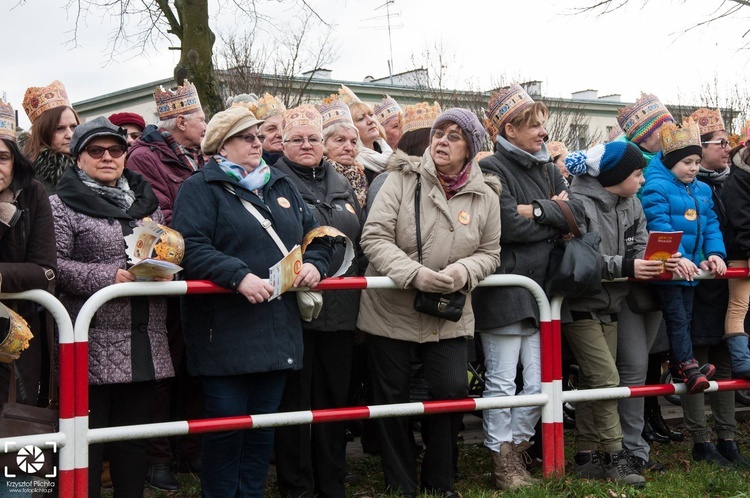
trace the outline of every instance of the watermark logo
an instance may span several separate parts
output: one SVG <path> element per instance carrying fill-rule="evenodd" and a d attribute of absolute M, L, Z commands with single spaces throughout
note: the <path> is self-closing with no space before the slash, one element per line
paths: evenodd
<path fill-rule="evenodd" d="M 27 474 L 35 474 L 41 471 L 44 467 L 46 457 L 42 449 L 34 445 L 26 445 L 19 450 L 16 456 L 16 463 L 20 471 Z M 57 467 L 53 466 L 51 472 L 42 476 L 47 479 L 54 479 L 57 475 Z M 17 476 L 6 465 L 4 469 L 4 476 L 7 478 L 13 478 Z M 57 444 L 54 442 L 46 442 L 51 448 L 53 453 L 57 453 Z M 5 453 L 11 452 L 10 447 L 14 442 L 10 441 L 5 444 Z"/>

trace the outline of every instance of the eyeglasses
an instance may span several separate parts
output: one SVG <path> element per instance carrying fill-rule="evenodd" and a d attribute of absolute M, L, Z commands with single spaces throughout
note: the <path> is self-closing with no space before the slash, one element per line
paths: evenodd
<path fill-rule="evenodd" d="M 283 143 L 288 143 L 294 146 L 294 147 L 298 147 L 302 146 L 305 141 L 312 146 L 316 146 L 322 144 L 322 139 L 319 137 L 309 137 L 305 138 L 297 137 L 286 141 Z"/>
<path fill-rule="evenodd" d="M 109 152 L 110 156 L 113 158 L 118 158 L 125 154 L 127 147 L 122 145 L 114 145 L 109 147 L 93 146 L 89 146 L 83 150 L 88 153 L 88 155 L 95 159 L 98 159 L 103 157 L 105 151 Z"/>
<path fill-rule="evenodd" d="M 246 134 L 244 135 L 239 135 L 235 137 L 243 140 L 247 143 L 251 144 L 255 142 L 256 138 L 260 143 L 263 143 L 266 137 L 265 135 L 259 134 L 258 135 L 252 134 Z"/>
<path fill-rule="evenodd" d="M 722 140 L 716 140 L 700 142 L 704 145 L 711 144 L 718 144 L 720 148 L 725 149 L 729 144 L 728 140 L 724 139 L 720 139 Z"/>
<path fill-rule="evenodd" d="M 439 140 L 447 136 L 448 141 L 454 143 L 458 142 L 464 139 L 461 134 L 455 132 L 451 132 L 447 134 L 442 130 L 438 129 L 433 132 L 433 137 Z"/>

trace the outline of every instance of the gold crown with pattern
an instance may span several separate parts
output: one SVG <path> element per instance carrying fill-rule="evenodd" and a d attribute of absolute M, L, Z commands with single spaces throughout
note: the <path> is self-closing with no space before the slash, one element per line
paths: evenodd
<path fill-rule="evenodd" d="M 351 112 L 348 105 L 340 99 L 338 95 L 333 95 L 323 98 L 321 103 L 315 106 L 322 116 L 322 128 L 325 129 L 332 125 L 341 124 L 349 124 L 353 125 L 353 121 L 351 116 Z"/>
<path fill-rule="evenodd" d="M 322 127 L 323 119 L 320 112 L 312 104 L 304 104 L 292 109 L 286 110 L 282 113 L 283 121 L 282 125 L 283 135 L 286 135 L 293 127 L 309 125 L 317 128 L 322 133 Z"/>
<path fill-rule="evenodd" d="M 65 87 L 59 80 L 55 80 L 50 85 L 43 87 L 28 87 L 25 93 L 22 105 L 28 117 L 32 124 L 46 111 L 58 107 L 66 106 L 71 107 Z"/>
<path fill-rule="evenodd" d="M 440 105 L 436 100 L 432 106 L 425 102 L 405 106 L 402 113 L 400 125 L 403 134 L 420 129 L 427 128 L 431 128 L 436 119 L 443 112 Z"/>
<path fill-rule="evenodd" d="M 399 114 L 403 112 L 398 103 L 393 98 L 388 95 L 386 95 L 381 102 L 377 104 L 373 107 L 373 111 L 380 124 L 383 125 L 392 118 L 394 117 L 398 118 Z"/>
<path fill-rule="evenodd" d="M 557 158 L 563 154 L 567 154 L 568 150 L 564 143 L 557 141 L 551 141 L 547 143 L 547 147 L 550 158 Z"/>
<path fill-rule="evenodd" d="M 339 90 L 339 95 L 342 100 L 349 106 L 362 102 L 356 95 L 353 91 L 346 86 L 342 84 Z"/>
<path fill-rule="evenodd" d="M 700 134 L 700 130 L 696 122 L 689 118 L 682 121 L 682 125 L 672 122 L 667 122 L 663 124 L 660 132 L 663 155 L 691 146 L 701 146 Z"/>
<path fill-rule="evenodd" d="M 282 101 L 277 97 L 273 96 L 266 92 L 263 97 L 259 98 L 257 102 L 251 107 L 248 109 L 260 120 L 265 120 L 273 116 L 282 115 L 283 112 L 287 110 Z"/>
<path fill-rule="evenodd" d="M 0 337 L 2 340 L 0 343 L 0 362 L 8 363 L 19 358 L 21 352 L 29 347 L 29 341 L 34 337 L 25 319 L 13 310 L 1 303 L 0 304 Z"/>
<path fill-rule="evenodd" d="M 16 124 L 15 113 L 11 105 L 0 100 L 0 139 L 7 139 L 15 142 L 17 137 L 16 130 Z"/>
<path fill-rule="evenodd" d="M 705 108 L 699 108 L 689 117 L 696 122 L 702 135 L 718 131 L 727 131 L 719 109 L 713 110 Z"/>
<path fill-rule="evenodd" d="M 505 124 L 511 120 L 516 114 L 530 105 L 534 104 L 534 100 L 530 96 L 518 83 L 513 82 L 510 86 L 493 94 L 489 102 L 485 113 L 489 121 L 492 125 L 493 130 L 498 131 L 503 129 Z"/>
<path fill-rule="evenodd" d="M 154 97 L 157 107 L 157 112 L 160 120 L 165 121 L 186 114 L 201 110 L 201 105 L 197 91 L 194 84 L 185 79 L 183 85 L 179 86 L 175 89 L 166 90 L 161 86 L 156 88 L 154 92 Z"/>

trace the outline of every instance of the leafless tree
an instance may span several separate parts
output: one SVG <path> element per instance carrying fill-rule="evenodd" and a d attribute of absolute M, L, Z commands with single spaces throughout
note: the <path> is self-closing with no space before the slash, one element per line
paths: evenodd
<path fill-rule="evenodd" d="M 569 150 L 583 150 L 595 144 L 603 141 L 605 137 L 602 129 L 591 129 L 591 119 L 586 113 L 584 108 L 581 104 L 577 104 L 561 99 L 542 98 L 541 100 L 547 105 L 549 112 L 549 119 L 545 127 L 551 140 L 563 142 Z"/>

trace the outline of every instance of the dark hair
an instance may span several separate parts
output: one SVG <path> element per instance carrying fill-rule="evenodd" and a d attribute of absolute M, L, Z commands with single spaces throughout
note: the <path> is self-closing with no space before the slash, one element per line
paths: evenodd
<path fill-rule="evenodd" d="M 48 110 L 42 113 L 33 124 L 31 130 L 31 135 L 24 145 L 23 153 L 33 162 L 36 160 L 40 152 L 51 147 L 51 142 L 62 115 L 65 110 L 71 110 L 74 114 L 77 124 L 81 123 L 80 117 L 71 107 L 65 106 L 60 106 Z"/>
<path fill-rule="evenodd" d="M 430 144 L 430 128 L 422 128 L 404 133 L 400 138 L 398 143 L 397 148 L 409 155 L 416 156 L 422 156 L 427 148 Z"/>
<path fill-rule="evenodd" d="M 701 142 L 711 141 L 712 140 L 714 136 L 718 131 L 714 131 L 704 134 L 703 133 L 700 137 Z M 707 146 L 702 144 L 704 148 Z"/>
<path fill-rule="evenodd" d="M 13 162 L 13 179 L 10 188 L 15 192 L 28 187 L 34 177 L 34 170 L 32 162 L 24 155 L 18 147 L 17 142 L 3 138 L 2 141 L 7 146 L 11 153 Z"/>

